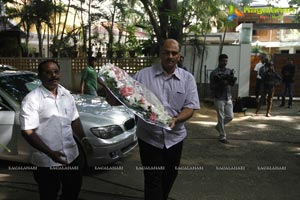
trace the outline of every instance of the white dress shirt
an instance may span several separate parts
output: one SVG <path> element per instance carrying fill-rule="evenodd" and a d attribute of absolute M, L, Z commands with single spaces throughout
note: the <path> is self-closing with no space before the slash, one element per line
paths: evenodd
<path fill-rule="evenodd" d="M 260 79 L 261 79 L 261 76 L 259 75 L 259 71 L 262 66 L 263 66 L 265 65 L 261 63 L 263 62 L 258 62 L 260 63 L 257 63 L 254 69 L 255 72 L 256 70 L 257 74 L 257 78 Z"/>
<path fill-rule="evenodd" d="M 31 130 L 35 129 L 36 134 L 40 137 L 43 142 L 49 146 L 49 148 L 55 151 L 59 151 L 64 154 L 67 162 L 70 163 L 79 155 L 78 149 L 74 139 L 71 125 L 72 121 L 78 118 L 79 116 L 74 99 L 70 92 L 60 85 L 58 87 L 56 97 L 48 90 L 43 86 L 41 86 L 32 91 L 23 99 L 20 114 L 20 122 L 21 130 Z M 60 166 L 62 164 L 54 162 L 54 161 L 44 153 L 36 150 L 32 154 L 32 158 L 31 160 L 32 164 L 42 167 Z"/>

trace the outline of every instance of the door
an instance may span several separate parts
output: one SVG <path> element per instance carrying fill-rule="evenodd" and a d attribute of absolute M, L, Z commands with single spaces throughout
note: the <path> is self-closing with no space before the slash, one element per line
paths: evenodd
<path fill-rule="evenodd" d="M 10 110 L 4 103 L 0 101 L 0 154 L 4 154 L 13 153 L 13 149 L 14 151 L 16 148 L 17 141 L 14 141 L 13 132 L 14 123 L 15 119 L 15 111 Z"/>

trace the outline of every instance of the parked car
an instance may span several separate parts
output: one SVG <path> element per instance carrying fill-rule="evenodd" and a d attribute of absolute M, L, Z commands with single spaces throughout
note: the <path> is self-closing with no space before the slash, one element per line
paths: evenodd
<path fill-rule="evenodd" d="M 82 146 L 74 135 L 84 162 L 88 167 L 108 164 L 112 163 L 129 153 L 137 144 L 135 118 L 133 114 L 129 112 L 127 108 L 123 106 L 110 106 L 103 97 L 94 97 L 82 95 L 73 95 L 75 99 L 78 110 L 87 139 Z M 0 72 L 0 144 L 5 145 L 10 149 L 10 152 L 0 146 L 0 159 L 10 160 L 28 163 L 30 162 L 30 155 L 33 148 L 25 141 L 21 134 L 19 120 L 20 104 L 25 95 L 30 91 L 37 87 L 41 84 L 36 73 L 25 71 L 8 70 Z"/>
<path fill-rule="evenodd" d="M 14 70 L 16 69 L 12 66 L 3 64 L 0 64 L 0 70 Z"/>

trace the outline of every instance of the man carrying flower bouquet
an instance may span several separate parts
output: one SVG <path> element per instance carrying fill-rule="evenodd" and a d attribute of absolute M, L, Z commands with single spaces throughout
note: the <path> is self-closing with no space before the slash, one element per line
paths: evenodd
<path fill-rule="evenodd" d="M 200 109 L 199 97 L 195 80 L 192 74 L 177 66 L 180 55 L 180 45 L 175 39 L 166 39 L 162 47 L 160 53 L 161 63 L 143 69 L 135 75 L 135 79 L 144 85 L 157 96 L 170 116 L 172 116 L 172 120 L 169 125 L 170 130 L 154 125 L 147 123 L 139 118 L 137 122 L 137 134 L 139 141 L 140 156 L 144 171 L 144 180 L 145 200 L 163 200 L 167 199 L 177 175 L 180 162 L 184 138 L 186 137 L 187 131 L 184 125 L 185 121 L 192 117 L 194 110 Z"/>

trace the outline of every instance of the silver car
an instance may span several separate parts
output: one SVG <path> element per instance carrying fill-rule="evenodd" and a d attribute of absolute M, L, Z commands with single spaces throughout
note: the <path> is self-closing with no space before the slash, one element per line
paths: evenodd
<path fill-rule="evenodd" d="M 89 96 L 73 95 L 75 99 L 84 130 L 87 138 L 83 145 L 77 141 L 82 158 L 86 165 L 90 167 L 95 166 L 109 164 L 114 162 L 128 153 L 137 145 L 135 118 L 124 106 L 110 106 L 103 97 L 93 97 Z M 20 104 L 25 95 L 40 84 L 39 80 L 36 73 L 23 71 L 15 71 L 10 70 L 0 72 L 0 144 L 5 145 L 8 149 L 0 145 L 0 159 L 29 163 L 32 147 L 25 141 L 20 132 L 19 118 Z"/>

